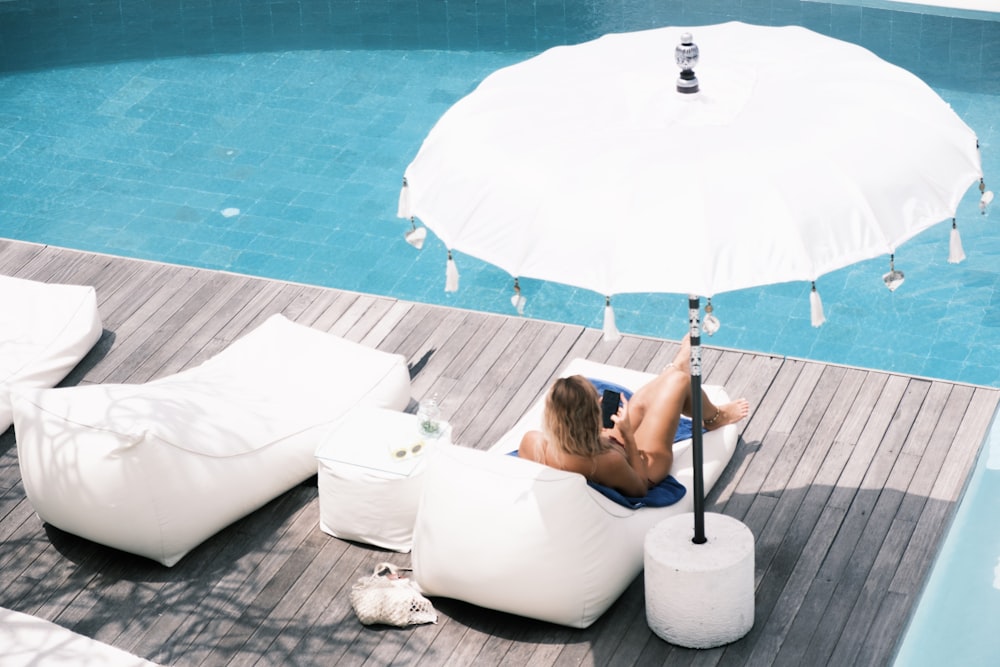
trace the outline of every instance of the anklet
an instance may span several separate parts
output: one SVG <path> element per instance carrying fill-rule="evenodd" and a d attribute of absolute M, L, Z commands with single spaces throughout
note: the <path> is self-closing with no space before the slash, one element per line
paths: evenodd
<path fill-rule="evenodd" d="M 709 427 L 718 420 L 721 414 L 721 409 L 717 408 L 717 411 L 715 416 L 708 420 L 703 420 L 704 426 Z"/>

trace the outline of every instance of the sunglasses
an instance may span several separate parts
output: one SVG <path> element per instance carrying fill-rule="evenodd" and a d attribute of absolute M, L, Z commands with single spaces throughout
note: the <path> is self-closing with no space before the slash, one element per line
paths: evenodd
<path fill-rule="evenodd" d="M 424 447 L 424 443 L 420 441 L 409 446 L 406 446 L 393 449 L 390 451 L 391 457 L 395 460 L 404 460 L 419 455 L 422 451 Z"/>

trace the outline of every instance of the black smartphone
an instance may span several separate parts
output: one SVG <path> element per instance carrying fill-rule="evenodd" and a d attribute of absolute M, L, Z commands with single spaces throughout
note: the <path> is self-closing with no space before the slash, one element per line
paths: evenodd
<path fill-rule="evenodd" d="M 621 394 L 617 391 L 606 389 L 603 392 L 601 404 L 603 426 L 606 428 L 611 428 L 615 425 L 612 420 L 612 416 L 617 414 L 621 401 Z"/>

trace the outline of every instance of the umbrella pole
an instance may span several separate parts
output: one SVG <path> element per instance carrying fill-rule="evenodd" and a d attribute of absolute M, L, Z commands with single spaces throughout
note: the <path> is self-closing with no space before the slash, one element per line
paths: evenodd
<path fill-rule="evenodd" d="M 690 385 L 691 397 L 693 480 L 694 522 L 694 536 L 692 541 L 696 544 L 704 544 L 707 540 L 705 533 L 703 461 L 703 411 L 701 381 L 700 318 L 700 298 L 695 295 L 689 295 L 689 333 L 691 345 L 691 380 Z"/>

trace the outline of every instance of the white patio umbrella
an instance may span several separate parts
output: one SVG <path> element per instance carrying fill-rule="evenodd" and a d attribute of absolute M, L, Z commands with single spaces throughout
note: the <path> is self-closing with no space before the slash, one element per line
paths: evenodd
<path fill-rule="evenodd" d="M 881 255 L 893 255 L 899 245 L 930 226 L 953 217 L 964 194 L 982 176 L 976 135 L 932 89 L 912 74 L 857 46 L 798 27 L 765 27 L 735 23 L 688 28 L 673 27 L 607 36 L 580 45 L 559 47 L 493 73 L 441 117 L 406 170 L 398 215 L 424 222 L 449 248 L 447 289 L 457 288 L 457 268 L 450 251 L 457 250 L 501 267 L 513 276 L 549 280 L 595 291 L 609 300 L 616 294 L 662 292 L 692 295 L 693 389 L 700 397 L 699 298 L 739 289 L 789 281 L 811 281 L 846 265 Z M 678 92 L 677 48 L 683 33 L 691 33 L 701 53 L 693 70 L 701 89 L 691 94 Z M 700 440 L 694 438 L 696 539 L 703 539 Z M 814 325 L 822 324 L 822 311 L 813 282 Z M 965 257 L 954 229 L 951 261 Z M 605 334 L 617 335 L 608 305 Z M 894 288 L 902 275 L 887 275 L 887 284 Z M 701 422 L 700 401 L 695 401 L 695 423 Z"/>

